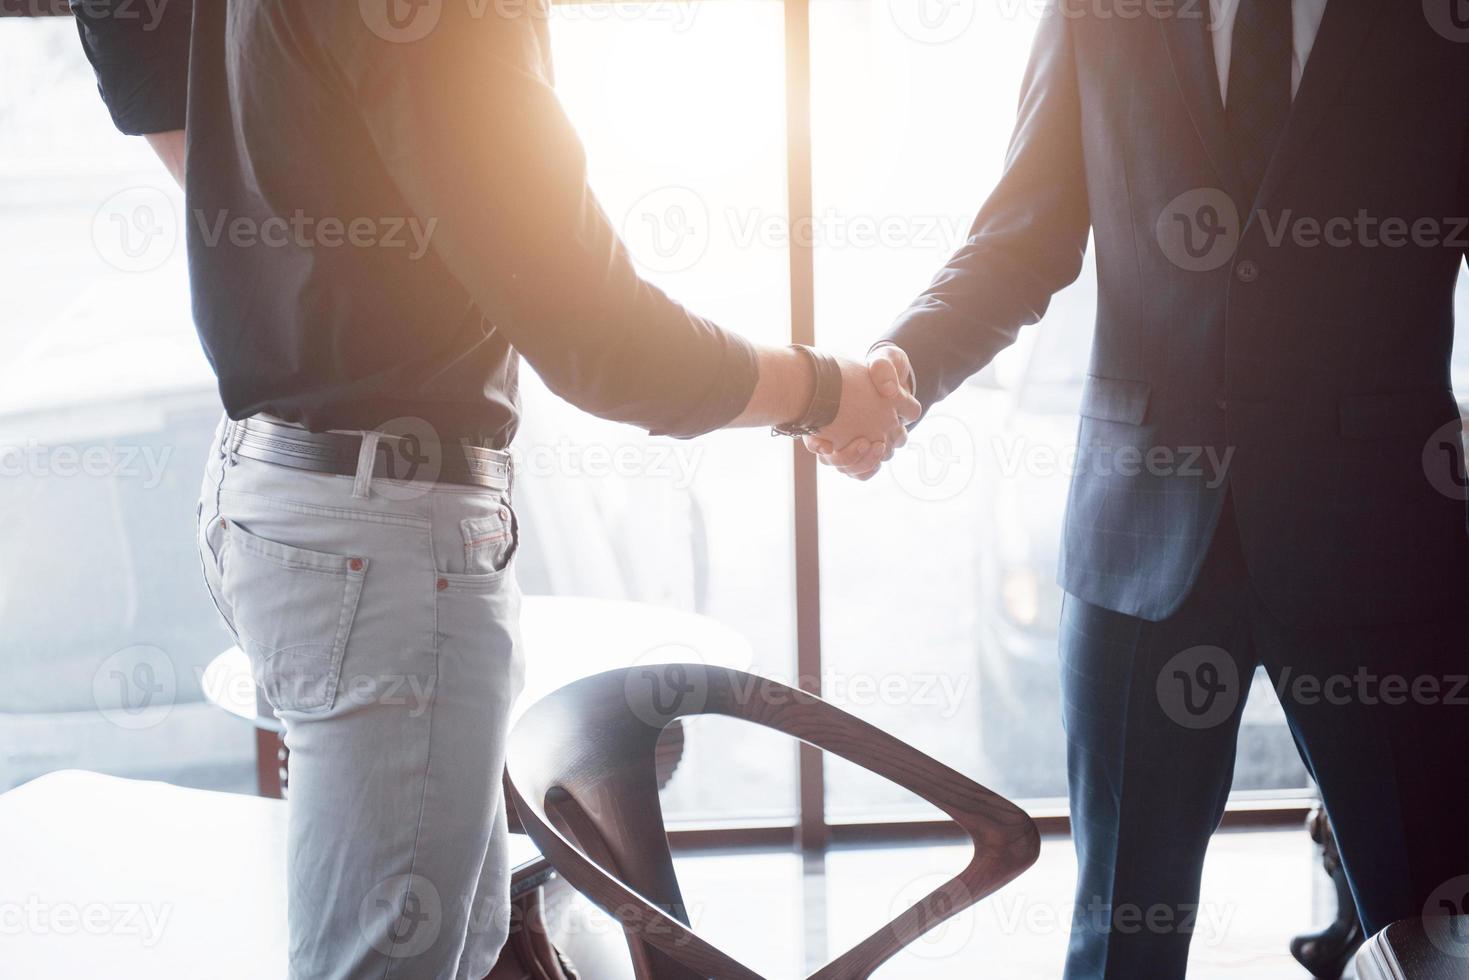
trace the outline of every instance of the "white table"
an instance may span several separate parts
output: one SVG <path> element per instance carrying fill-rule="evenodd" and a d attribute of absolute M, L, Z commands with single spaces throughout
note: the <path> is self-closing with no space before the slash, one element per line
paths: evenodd
<path fill-rule="evenodd" d="M 208 976 L 224 980 L 285 977 L 285 806 L 278 801 L 186 789 L 74 771 L 61 771 L 41 777 L 0 796 L 0 905 L 6 917 L 0 924 L 0 977 L 30 980 L 106 977 L 121 980 Z"/>
<path fill-rule="evenodd" d="M 0 980 L 200 980 L 282 980 L 286 975 L 286 804 L 282 801 L 192 789 L 76 771 L 58 771 L 0 795 Z M 616 927 L 557 878 L 545 885 L 552 939 L 598 980 L 630 977 L 626 953 Z M 546 864 L 528 837 L 511 835 L 514 887 L 536 887 L 545 877 Z"/>

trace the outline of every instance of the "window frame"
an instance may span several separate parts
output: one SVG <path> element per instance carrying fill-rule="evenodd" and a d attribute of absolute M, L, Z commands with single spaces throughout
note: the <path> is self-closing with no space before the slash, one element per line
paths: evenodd
<path fill-rule="evenodd" d="M 797 849 L 817 856 L 833 845 L 963 840 L 964 836 L 951 821 L 930 819 L 832 820 L 827 816 L 825 770 L 822 751 L 803 743 L 798 747 L 796 817 L 794 822 L 755 823 L 738 821 L 704 829 L 674 829 L 668 837 L 679 848 L 777 847 Z M 794 588 L 796 677 L 799 688 L 820 697 L 823 672 L 819 494 L 816 459 L 793 442 L 792 514 L 794 522 Z M 788 215 L 792 227 L 804 227 L 814 221 L 811 91 L 811 0 L 783 0 L 784 22 Z M 789 247 L 790 343 L 812 345 L 816 342 L 815 301 L 815 243 L 807 236 L 791 236 Z M 1312 798 L 1245 794 L 1232 797 L 1221 825 L 1235 829 L 1300 825 L 1317 802 Z M 0 17 L 71 16 L 68 0 L 0 0 Z M 1029 808 L 1044 834 L 1067 835 L 1071 827 L 1065 806 Z M 640 0 L 551 0 L 555 4 L 636 3 Z M 277 767 L 273 758 L 258 760 L 262 769 Z M 696 4 L 717 0 L 685 0 Z"/>

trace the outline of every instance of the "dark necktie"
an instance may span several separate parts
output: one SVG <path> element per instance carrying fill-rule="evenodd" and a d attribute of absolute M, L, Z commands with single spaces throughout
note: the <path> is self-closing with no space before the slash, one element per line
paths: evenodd
<path fill-rule="evenodd" d="M 1292 54 L 1293 50 L 1291 0 L 1240 0 L 1233 36 L 1227 95 L 1226 116 L 1239 167 L 1252 201 L 1257 194 L 1289 114 L 1292 95 Z"/>

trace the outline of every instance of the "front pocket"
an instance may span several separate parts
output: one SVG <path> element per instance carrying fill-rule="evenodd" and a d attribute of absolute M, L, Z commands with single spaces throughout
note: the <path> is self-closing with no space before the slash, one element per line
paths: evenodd
<path fill-rule="evenodd" d="M 465 575 L 492 575 L 505 571 L 513 560 L 518 546 L 518 526 L 516 517 L 509 504 L 501 504 L 494 514 L 486 517 L 464 519 L 460 525 L 464 554 Z"/>
<path fill-rule="evenodd" d="M 256 678 L 272 707 L 278 710 L 315 711 L 329 709 L 334 702 L 344 653 L 357 609 L 368 565 L 367 558 L 335 556 L 262 539 L 234 521 L 226 521 L 221 549 L 221 586 L 233 614 L 234 627 L 249 658 Z"/>

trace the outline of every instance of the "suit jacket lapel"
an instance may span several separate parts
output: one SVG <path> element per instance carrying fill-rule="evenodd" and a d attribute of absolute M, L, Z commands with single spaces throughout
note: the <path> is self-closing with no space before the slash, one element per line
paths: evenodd
<path fill-rule="evenodd" d="M 1284 131 L 1263 180 L 1257 206 L 1264 206 L 1278 190 L 1284 178 L 1303 155 L 1312 135 L 1329 108 L 1331 101 L 1350 73 L 1375 17 L 1382 10 L 1385 0 L 1330 0 L 1326 7 L 1319 33 L 1311 52 Z"/>
<path fill-rule="evenodd" d="M 1208 0 L 1201 0 L 1190 8 L 1203 13 L 1197 14 L 1158 17 L 1158 21 L 1164 34 L 1172 67 L 1197 132 L 1223 187 L 1242 208 L 1248 205 L 1228 134 L 1213 47 Z M 1355 3 L 1359 0 L 1335 0 L 1334 5 Z"/>

